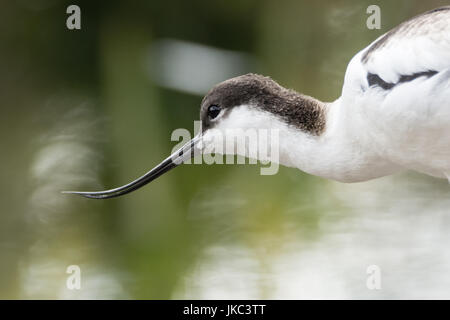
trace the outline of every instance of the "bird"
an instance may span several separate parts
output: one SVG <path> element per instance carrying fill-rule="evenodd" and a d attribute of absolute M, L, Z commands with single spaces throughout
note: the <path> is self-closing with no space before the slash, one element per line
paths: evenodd
<path fill-rule="evenodd" d="M 376 39 L 351 59 L 346 70 L 341 95 L 334 102 L 325 102 L 284 87 L 269 77 L 251 73 L 231 78 L 216 85 L 206 94 L 201 103 L 200 114 L 202 129 L 194 138 L 140 178 L 120 187 L 103 191 L 86 192 L 82 191 L 65 191 L 89 198 L 99 199 L 114 198 L 131 192 L 145 185 L 194 156 L 196 150 L 203 150 L 219 135 L 233 128 L 279 130 L 279 155 L 277 160 L 281 165 L 297 168 L 307 173 L 329 179 L 348 183 L 365 181 L 393 174 L 406 170 L 413 170 L 433 177 L 450 179 L 450 5 L 426 12 L 407 20 Z M 223 152 L 247 156 L 249 155 L 235 150 Z"/>

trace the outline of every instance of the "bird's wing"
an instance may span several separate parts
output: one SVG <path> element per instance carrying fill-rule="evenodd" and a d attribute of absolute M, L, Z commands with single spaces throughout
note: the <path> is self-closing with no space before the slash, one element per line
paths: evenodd
<path fill-rule="evenodd" d="M 430 11 L 406 21 L 377 39 L 373 43 L 353 57 L 347 68 L 341 100 L 345 110 L 348 124 L 357 128 L 360 133 L 358 137 L 366 145 L 371 145 L 393 163 L 432 175 L 441 177 L 450 172 L 450 21 L 450 6 Z"/>
<path fill-rule="evenodd" d="M 359 58 L 363 67 L 367 72 L 368 76 L 374 75 L 372 81 L 382 80 L 385 83 L 394 85 L 400 81 L 404 80 L 408 81 L 413 79 L 415 75 L 430 75 L 450 68 L 450 6 L 447 6 L 429 11 L 404 22 L 395 28 L 380 37 L 360 53 Z"/>

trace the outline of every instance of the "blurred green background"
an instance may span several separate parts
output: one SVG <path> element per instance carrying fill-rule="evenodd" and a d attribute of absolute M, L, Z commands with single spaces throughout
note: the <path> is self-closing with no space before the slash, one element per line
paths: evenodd
<path fill-rule="evenodd" d="M 0 169 L 0 298 L 14 299 L 117 298 L 159 299 L 180 298 L 294 298 L 327 297 L 393 297 L 401 296 L 402 289 L 374 293 L 365 290 L 365 267 L 376 260 L 370 253 L 380 252 L 387 266 L 392 256 L 379 248 L 407 245 L 383 236 L 387 225 L 363 226 L 356 216 L 372 212 L 385 222 L 393 216 L 380 214 L 398 203 L 373 199 L 381 193 L 392 198 L 392 179 L 347 186 L 306 175 L 295 169 L 281 168 L 276 176 L 260 176 L 258 165 L 186 165 L 171 172 L 139 191 L 118 199 L 95 201 L 58 193 L 62 190 L 97 190 L 121 185 L 142 174 L 166 157 L 177 142 L 169 140 L 175 128 L 186 128 L 193 132 L 202 96 L 209 87 L 232 76 L 253 72 L 269 75 L 285 86 L 329 102 L 339 96 L 347 63 L 353 55 L 389 29 L 411 16 L 448 3 L 444 1 L 253 1 L 91 1 L 21 0 L 2 3 L 0 13 L 1 164 Z M 414 198 L 414 190 L 420 193 L 420 205 L 430 208 L 428 199 L 440 199 L 439 221 L 442 225 L 448 203 L 445 183 L 416 175 L 391 178 L 411 192 L 404 199 Z M 366 7 L 375 3 L 381 7 L 381 30 L 368 30 Z M 81 30 L 68 30 L 66 9 L 71 3 L 81 7 Z M 68 265 L 78 265 L 81 269 L 81 290 L 69 290 L 66 286 Z M 409 218 L 398 218 L 391 228 L 410 225 Z M 328 235 L 344 224 L 346 229 L 330 240 Z M 418 203 L 396 210 L 408 213 L 418 207 Z M 368 244 L 362 248 L 359 236 L 362 229 Z M 417 231 L 435 235 L 437 226 Z M 334 272 L 323 268 L 334 264 L 341 267 Z M 423 190 L 430 190 L 430 198 L 424 198 Z M 331 252 L 341 253 L 330 262 Z"/>

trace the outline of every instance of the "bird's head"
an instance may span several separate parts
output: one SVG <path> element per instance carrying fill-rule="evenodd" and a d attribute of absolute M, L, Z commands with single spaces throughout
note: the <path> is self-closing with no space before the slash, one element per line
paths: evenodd
<path fill-rule="evenodd" d="M 220 83 L 215 86 L 206 94 L 201 103 L 200 118 L 202 121 L 203 130 L 206 131 L 211 128 L 218 128 L 236 108 L 242 106 L 252 106 L 253 108 L 262 110 L 266 104 L 270 103 L 270 99 L 276 97 L 283 88 L 270 78 L 255 74 L 247 74 L 241 76 L 235 77 Z"/>
<path fill-rule="evenodd" d="M 202 101 L 200 111 L 200 117 L 202 126 L 201 135 L 201 141 L 200 145 L 203 153 L 208 153 L 213 149 L 215 153 L 226 154 L 239 154 L 243 156 L 248 156 L 243 150 L 239 151 L 235 148 L 231 148 L 226 149 L 226 141 L 230 142 L 234 139 L 243 138 L 239 136 L 245 135 L 245 130 L 255 130 L 264 128 L 269 126 L 264 116 L 270 114 L 270 106 L 279 105 L 280 95 L 285 89 L 270 78 L 255 74 L 246 74 L 222 82 L 213 87 L 205 96 Z M 221 144 L 223 144 L 222 150 L 219 149 Z"/>
<path fill-rule="evenodd" d="M 267 158 L 262 159 L 254 153 L 261 143 L 261 137 L 248 134 L 250 128 L 257 135 L 260 129 L 269 130 L 281 123 L 286 127 L 293 126 L 310 134 L 314 135 L 322 129 L 321 113 L 316 101 L 281 86 L 270 78 L 255 74 L 246 74 L 222 82 L 215 86 L 206 94 L 201 103 L 200 114 L 202 129 L 195 137 L 150 171 L 143 176 L 121 187 L 109 190 L 96 192 L 68 192 L 79 194 L 89 198 L 113 198 L 134 191 L 199 153 L 236 154 L 267 161 L 273 159 Z M 240 148 L 239 143 L 227 143 L 242 138 L 244 134 L 244 147 Z M 270 143 L 265 135 L 266 145 Z"/>

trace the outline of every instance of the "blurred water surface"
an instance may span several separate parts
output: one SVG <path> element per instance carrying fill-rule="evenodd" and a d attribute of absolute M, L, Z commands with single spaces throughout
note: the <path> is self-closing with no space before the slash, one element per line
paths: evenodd
<path fill-rule="evenodd" d="M 98 190 L 122 184 L 139 176 L 166 157 L 176 143 L 169 138 L 176 127 L 193 130 L 203 92 L 220 80 L 247 72 L 256 72 L 271 76 L 282 84 L 329 102 L 339 96 L 346 65 L 357 51 L 401 21 L 426 10 L 443 5 L 447 1 L 376 1 L 382 11 L 382 30 L 368 30 L 365 25 L 368 1 L 262 1 L 176 2 L 147 1 L 99 3 L 79 0 L 82 16 L 82 30 L 70 32 L 65 26 L 67 1 L 4 2 L 0 11 L 0 79 L 2 156 L 0 170 L 0 298 L 64 299 L 151 298 L 251 299 L 256 298 L 360 298 L 364 299 L 399 298 L 449 298 L 450 279 L 449 231 L 449 183 L 409 172 L 358 184 L 343 184 L 309 176 L 295 169 L 281 168 L 276 176 L 261 176 L 258 165 L 184 165 L 144 188 L 123 198 L 96 201 L 60 194 L 60 190 L 75 189 Z M 66 269 L 73 264 L 81 268 L 81 289 L 68 290 Z M 381 290 L 367 289 L 367 267 L 377 265 L 381 271 Z"/>

